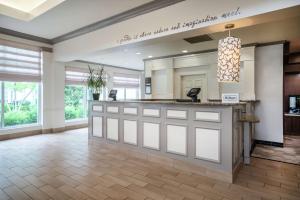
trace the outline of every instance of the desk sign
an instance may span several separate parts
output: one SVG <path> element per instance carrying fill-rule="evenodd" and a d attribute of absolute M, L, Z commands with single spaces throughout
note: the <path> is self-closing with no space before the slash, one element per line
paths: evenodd
<path fill-rule="evenodd" d="M 237 93 L 222 93 L 222 103 L 239 103 L 239 94 Z"/>

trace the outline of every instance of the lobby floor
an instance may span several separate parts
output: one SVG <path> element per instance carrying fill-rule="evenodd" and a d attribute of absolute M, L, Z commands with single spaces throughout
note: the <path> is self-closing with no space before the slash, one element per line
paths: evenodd
<path fill-rule="evenodd" d="M 259 158 L 263 158 L 278 161 L 300 165 L 300 136 L 285 136 L 284 139 L 284 146 L 283 148 L 266 145 L 257 144 L 251 156 Z"/>
<path fill-rule="evenodd" d="M 113 199 L 140 200 L 162 199 L 169 200 L 205 200 L 226 200 L 241 199 L 245 200 L 268 199 L 277 200 L 283 199 L 300 200 L 300 166 L 256 158 L 252 159 L 251 165 L 242 168 L 234 184 L 230 184 L 172 168 L 164 165 L 127 156 L 103 145 L 96 141 L 88 141 L 87 134 L 87 129 L 79 129 L 58 134 L 40 135 L 0 142 L 0 200 L 7 199 L 21 200 L 32 199 L 40 200 L 49 199 L 66 200 L 70 199 L 79 200 L 99 200 L 104 199 L 109 200 Z"/>

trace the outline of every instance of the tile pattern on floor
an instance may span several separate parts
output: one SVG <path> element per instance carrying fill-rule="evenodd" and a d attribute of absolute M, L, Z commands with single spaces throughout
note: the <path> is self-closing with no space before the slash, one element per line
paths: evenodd
<path fill-rule="evenodd" d="M 40 135 L 0 142 L 0 200 L 24 200 L 28 199 L 43 200 L 53 199 L 58 200 L 109 200 L 114 199 L 119 200 L 123 199 L 128 200 L 201 200 L 236 200 L 240 199 L 247 200 L 265 199 L 300 200 L 300 166 L 254 158 L 251 165 L 242 167 L 235 184 L 226 183 L 156 163 L 147 161 L 137 158 L 129 157 L 125 154 L 116 151 L 94 140 L 87 141 L 87 129 L 81 129 L 58 134 Z"/>
<path fill-rule="evenodd" d="M 300 136 L 285 136 L 284 139 L 284 147 L 277 147 L 266 145 L 257 144 L 252 154 L 253 157 L 268 159 L 278 161 L 300 165 Z"/>

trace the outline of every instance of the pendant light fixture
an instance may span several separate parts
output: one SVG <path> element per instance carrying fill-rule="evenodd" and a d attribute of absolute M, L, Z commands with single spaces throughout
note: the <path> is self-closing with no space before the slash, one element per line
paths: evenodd
<path fill-rule="evenodd" d="M 218 65 L 217 76 L 218 82 L 239 82 L 240 74 L 240 57 L 241 41 L 239 38 L 233 37 L 230 34 L 230 29 L 234 28 L 234 24 L 229 24 L 224 27 L 229 30 L 229 36 L 223 39 L 219 40 L 218 49 Z"/>

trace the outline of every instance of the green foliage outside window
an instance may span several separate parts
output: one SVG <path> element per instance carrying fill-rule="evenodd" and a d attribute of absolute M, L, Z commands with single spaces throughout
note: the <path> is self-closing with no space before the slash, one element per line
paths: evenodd
<path fill-rule="evenodd" d="M 75 119 L 86 118 L 87 114 L 86 109 L 87 111 L 87 100 L 86 102 L 87 96 L 87 91 L 85 86 L 77 85 L 66 85 L 65 88 L 65 120 L 70 120 Z"/>
<path fill-rule="evenodd" d="M 4 88 L 5 94 L 4 98 L 5 102 L 4 107 L 4 127 L 11 126 L 38 123 L 38 83 L 10 82 L 4 82 Z"/>

